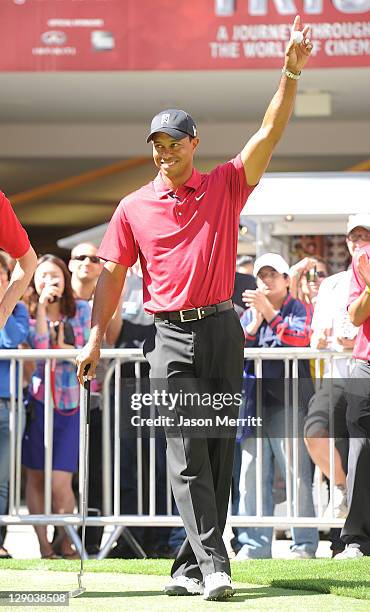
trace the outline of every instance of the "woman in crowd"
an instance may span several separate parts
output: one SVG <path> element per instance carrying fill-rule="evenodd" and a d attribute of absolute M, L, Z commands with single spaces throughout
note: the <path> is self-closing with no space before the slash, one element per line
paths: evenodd
<path fill-rule="evenodd" d="M 10 361 L 6 360 L 0 360 L 0 515 L 7 513 L 9 481 L 10 438 L 9 421 L 10 399 Z M 0 331 L 0 350 L 9 349 L 14 349 L 27 338 L 29 327 L 29 320 L 27 308 L 19 301 L 4 326 Z M 8 260 L 4 254 L 0 253 L 0 302 L 8 287 L 11 272 Z M 0 559 L 11 558 L 8 552 L 3 545 L 3 529 L 0 532 Z"/>
<path fill-rule="evenodd" d="M 90 319 L 90 308 L 87 302 L 74 299 L 69 272 L 64 262 L 54 255 L 45 255 L 39 259 L 34 278 L 34 292 L 30 300 L 30 346 L 38 349 L 83 347 L 88 338 Z M 52 513 L 72 513 L 75 505 L 75 499 L 72 488 L 72 477 L 78 466 L 79 434 L 79 386 L 75 372 L 75 366 L 73 362 L 52 360 L 51 393 L 54 410 L 53 437 L 52 490 Z M 23 442 L 23 463 L 27 468 L 26 491 L 26 500 L 30 514 L 42 514 L 44 510 L 44 412 L 45 372 L 44 361 L 38 361 L 29 389 L 28 416 L 26 429 Z M 59 558 L 48 539 L 46 526 L 35 526 L 39 541 L 41 557 L 46 558 Z M 64 558 L 78 558 L 77 553 L 73 550 L 65 533 L 62 530 L 58 541 L 58 550 Z"/>

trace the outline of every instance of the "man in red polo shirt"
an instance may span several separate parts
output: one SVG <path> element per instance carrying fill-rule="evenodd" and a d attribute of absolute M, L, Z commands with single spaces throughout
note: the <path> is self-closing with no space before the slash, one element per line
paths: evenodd
<path fill-rule="evenodd" d="M 202 174 L 193 168 L 193 157 L 199 141 L 194 121 L 185 111 L 174 109 L 163 110 L 153 118 L 147 141 L 152 143 L 154 163 L 160 171 L 155 180 L 123 199 L 114 214 L 98 254 L 107 261 L 99 280 L 95 293 L 90 340 L 77 360 L 79 381 L 83 384 L 86 367 L 90 368 L 88 378 L 94 376 L 104 331 L 116 307 L 128 269 L 139 256 L 143 273 L 144 309 L 154 315 L 155 325 L 153 334 L 144 345 L 144 352 L 150 364 L 152 380 L 165 381 L 170 390 L 197 392 L 207 380 L 223 391 L 240 389 L 242 375 L 244 335 L 230 299 L 233 293 L 240 212 L 248 197 L 266 169 L 275 146 L 281 137 L 292 113 L 299 75 L 313 49 L 308 37 L 309 27 L 304 27 L 302 43 L 293 36 L 288 44 L 280 85 L 267 110 L 260 129 L 248 142 L 238 156 L 207 174 Z M 178 435 L 167 435 L 167 454 L 173 492 L 187 535 L 172 568 L 172 581 L 164 591 L 169 595 L 204 595 L 205 599 L 221 599 L 232 595 L 229 560 L 222 538 L 227 513 L 234 452 L 234 436 L 214 437 L 192 435 L 182 428 L 181 421 L 187 410 L 178 403 L 171 414 L 177 418 Z M 300 30 L 300 19 L 297 15 L 292 29 L 295 34 Z"/>
<path fill-rule="evenodd" d="M 359 328 L 353 353 L 356 363 L 347 387 L 347 425 L 350 438 L 348 462 L 347 484 L 348 514 L 341 535 L 346 547 L 344 551 L 335 557 L 336 560 L 360 558 L 364 556 L 370 556 L 370 396 L 370 243 L 355 251 L 352 266 L 352 275 L 348 310 L 352 323 Z M 352 231 L 362 232 L 362 243 L 370 242 L 370 225 L 366 221 Z"/>
<path fill-rule="evenodd" d="M 17 302 L 23 295 L 31 279 L 37 263 L 37 257 L 30 243 L 26 232 L 18 220 L 13 210 L 9 201 L 1 191 L 0 194 L 0 248 L 9 254 L 12 258 L 18 260 L 12 273 L 9 284 L 0 303 L 0 329 L 3 328 L 8 318 L 12 312 Z"/>

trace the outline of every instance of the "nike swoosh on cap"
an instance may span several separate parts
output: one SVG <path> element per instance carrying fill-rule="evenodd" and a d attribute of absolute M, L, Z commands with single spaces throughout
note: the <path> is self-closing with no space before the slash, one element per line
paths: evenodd
<path fill-rule="evenodd" d="M 203 192 L 200 196 L 196 197 L 195 198 L 196 201 L 198 201 L 204 196 L 206 192 Z"/>

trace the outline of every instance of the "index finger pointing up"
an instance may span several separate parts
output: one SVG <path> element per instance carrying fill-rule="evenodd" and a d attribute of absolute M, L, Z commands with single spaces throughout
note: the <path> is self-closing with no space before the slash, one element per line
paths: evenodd
<path fill-rule="evenodd" d="M 301 16 L 297 15 L 296 16 L 293 23 L 292 30 L 293 31 L 299 31 L 301 26 L 301 22 L 300 17 Z"/>

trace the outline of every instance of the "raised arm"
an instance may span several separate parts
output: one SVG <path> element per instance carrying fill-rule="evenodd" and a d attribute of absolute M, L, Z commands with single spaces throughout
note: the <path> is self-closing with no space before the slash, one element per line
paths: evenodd
<path fill-rule="evenodd" d="M 294 39 L 295 33 L 301 31 L 300 17 L 296 16 L 292 29 L 292 35 L 286 49 L 283 72 L 279 86 L 267 109 L 260 129 L 251 138 L 245 146 L 241 153 L 247 181 L 249 185 L 256 185 L 268 166 L 271 156 L 287 125 L 293 110 L 297 88 L 297 80 L 301 71 L 307 62 L 313 47 L 308 37 L 309 31 L 308 25 L 303 30 L 303 43 L 297 43 Z"/>
<path fill-rule="evenodd" d="M 117 307 L 124 283 L 127 271 L 127 267 L 111 262 L 106 262 L 99 278 L 94 295 L 90 336 L 88 341 L 84 348 L 77 357 L 77 375 L 80 382 L 83 386 L 85 368 L 88 367 L 88 379 L 94 378 L 96 367 L 100 357 L 100 349 L 102 341 L 108 325 Z"/>
<path fill-rule="evenodd" d="M 29 284 L 37 264 L 37 256 L 31 245 L 26 253 L 18 259 L 11 276 L 9 284 L 0 303 L 0 329 L 4 326 L 8 318 L 12 312 L 17 302 L 23 295 Z"/>

